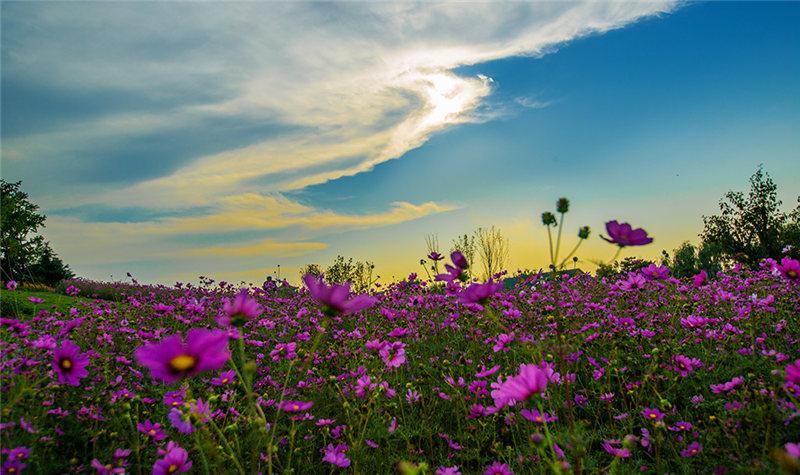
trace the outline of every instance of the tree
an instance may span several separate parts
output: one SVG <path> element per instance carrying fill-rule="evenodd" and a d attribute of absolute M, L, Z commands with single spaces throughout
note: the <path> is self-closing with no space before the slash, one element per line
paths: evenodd
<path fill-rule="evenodd" d="M 750 178 L 750 190 L 747 196 L 742 192 L 730 191 L 719 202 L 721 214 L 709 217 L 703 216 L 704 228 L 701 237 L 704 245 L 726 259 L 740 262 L 753 267 L 762 259 L 767 257 L 780 258 L 786 245 L 798 248 L 798 216 L 800 216 L 800 205 L 790 213 L 781 212 L 782 203 L 777 197 L 777 186 L 768 174 L 760 167 Z"/>
<path fill-rule="evenodd" d="M 43 227 L 46 217 L 39 212 L 40 207 L 29 200 L 28 194 L 21 190 L 21 182 L 10 183 L 0 179 L 0 272 L 5 280 L 20 280 L 43 283 L 53 285 L 63 279 L 73 277 L 73 273 L 56 255 L 50 246 L 38 232 L 39 228 Z"/>
<path fill-rule="evenodd" d="M 698 247 L 686 241 L 673 251 L 672 257 L 665 253 L 665 257 L 662 263 L 670 268 L 670 272 L 673 277 L 680 278 L 690 277 L 695 275 L 704 270 L 710 275 L 714 275 L 722 269 L 722 263 L 720 259 L 721 254 L 719 250 L 714 248 L 712 244 L 703 244 Z"/>
<path fill-rule="evenodd" d="M 374 264 L 369 261 L 356 261 L 352 258 L 346 258 L 342 256 L 337 256 L 333 263 L 323 270 L 318 264 L 308 264 L 300 269 L 300 278 L 309 273 L 317 277 L 322 276 L 329 283 L 334 283 L 339 284 L 349 282 L 352 286 L 353 291 L 358 293 L 367 292 L 381 276 L 374 276 Z"/>
<path fill-rule="evenodd" d="M 480 227 L 475 230 L 475 239 L 477 242 L 477 250 L 482 262 L 484 273 L 484 279 L 487 280 L 496 273 L 504 269 L 509 253 L 509 246 L 508 239 L 503 237 L 499 229 L 493 226 L 487 229 Z"/>

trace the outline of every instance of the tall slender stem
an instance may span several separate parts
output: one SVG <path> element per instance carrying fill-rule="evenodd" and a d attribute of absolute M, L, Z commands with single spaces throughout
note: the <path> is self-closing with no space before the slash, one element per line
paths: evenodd
<path fill-rule="evenodd" d="M 559 227 L 558 229 L 556 245 L 555 252 L 553 258 L 553 266 L 558 259 L 558 255 L 560 250 L 561 237 L 563 228 L 563 224 L 565 216 L 565 213 L 560 213 Z"/>

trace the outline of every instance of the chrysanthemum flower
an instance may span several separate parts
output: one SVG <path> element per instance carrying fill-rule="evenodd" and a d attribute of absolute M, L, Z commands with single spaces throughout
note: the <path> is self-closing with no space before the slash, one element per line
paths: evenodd
<path fill-rule="evenodd" d="M 180 334 L 172 335 L 157 343 L 144 345 L 135 351 L 135 357 L 140 364 L 149 368 L 153 377 L 167 383 L 173 383 L 185 376 L 192 376 L 205 371 L 214 370 L 222 368 L 231 356 L 228 347 L 228 336 L 226 332 L 217 330 L 192 329 L 187 332 L 186 343 L 182 342 Z"/>

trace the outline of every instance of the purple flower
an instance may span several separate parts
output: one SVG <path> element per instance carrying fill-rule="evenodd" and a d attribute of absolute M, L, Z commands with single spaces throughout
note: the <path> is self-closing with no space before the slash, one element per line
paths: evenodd
<path fill-rule="evenodd" d="M 686 377 L 696 369 L 702 367 L 703 363 L 699 359 L 687 357 L 683 355 L 676 355 L 674 358 L 675 365 L 675 369 L 682 377 Z"/>
<path fill-rule="evenodd" d="M 182 343 L 181 334 L 170 335 L 157 343 L 148 344 L 138 348 L 134 353 L 137 360 L 140 364 L 149 368 L 153 377 L 167 383 L 173 383 L 185 376 L 192 376 L 205 371 L 221 369 L 231 356 L 228 349 L 228 334 L 220 330 L 192 329 L 187 332 L 186 342 Z"/>
<path fill-rule="evenodd" d="M 88 355 L 80 352 L 80 348 L 69 340 L 63 340 L 61 347 L 54 350 L 52 365 L 58 377 L 59 383 L 74 386 L 80 385 L 80 380 L 88 375 L 87 367 L 90 359 Z"/>
<path fill-rule="evenodd" d="M 697 288 L 701 286 L 707 281 L 708 277 L 707 271 L 703 270 L 691 278 L 693 279 L 693 287 Z"/>
<path fill-rule="evenodd" d="M 0 473 L 5 474 L 17 474 L 23 472 L 27 465 L 17 460 L 9 458 L 0 467 Z"/>
<path fill-rule="evenodd" d="M 485 468 L 484 475 L 514 475 L 514 473 L 507 464 L 496 461 Z"/>
<path fill-rule="evenodd" d="M 435 475 L 461 475 L 461 472 L 459 470 L 458 466 L 447 467 L 445 466 L 441 466 L 436 469 Z"/>
<path fill-rule="evenodd" d="M 800 459 L 800 443 L 785 443 L 784 447 L 787 453 L 787 455 L 795 459 Z"/>
<path fill-rule="evenodd" d="M 314 404 L 313 402 L 309 402 L 289 400 L 284 400 L 278 405 L 278 409 L 284 412 L 300 412 L 305 411 L 311 408 Z"/>
<path fill-rule="evenodd" d="M 451 253 L 451 260 L 455 266 L 463 270 L 469 269 L 469 264 L 466 258 L 460 251 L 457 250 Z"/>
<path fill-rule="evenodd" d="M 347 444 L 336 444 L 338 445 L 328 444 L 326 448 L 321 451 L 324 452 L 323 461 L 341 468 L 346 468 L 350 466 L 351 461 L 346 457 L 345 453 L 349 448 Z"/>
<path fill-rule="evenodd" d="M 153 475 L 170 475 L 189 471 L 192 467 L 192 462 L 188 460 L 188 452 L 182 448 L 171 443 L 172 446 L 168 445 L 169 450 L 163 458 L 156 461 L 152 468 Z"/>
<path fill-rule="evenodd" d="M 691 423 L 682 421 L 676 423 L 668 428 L 671 431 L 676 432 L 687 431 L 691 430 L 693 426 Z"/>
<path fill-rule="evenodd" d="M 370 307 L 376 303 L 376 299 L 367 295 L 360 295 L 356 296 L 352 299 L 348 298 L 350 294 L 350 283 L 327 285 L 324 283 L 321 277 L 318 278 L 311 274 L 306 274 L 303 278 L 305 284 L 313 298 L 325 307 L 326 313 L 333 314 L 353 314 Z"/>
<path fill-rule="evenodd" d="M 545 412 L 543 413 L 535 409 L 530 410 L 526 409 L 522 409 L 520 413 L 524 418 L 530 421 L 541 424 L 547 422 L 547 423 L 554 422 L 558 420 L 558 416 L 551 415 Z"/>
<path fill-rule="evenodd" d="M 137 424 L 137 429 L 151 438 L 155 441 L 158 442 L 165 439 L 166 435 L 162 429 L 160 423 L 152 423 L 149 419 L 144 422 Z"/>
<path fill-rule="evenodd" d="M 632 246 L 639 246 L 648 244 L 653 242 L 652 238 L 648 236 L 646 231 L 642 228 L 632 229 L 631 225 L 627 223 L 620 224 L 617 220 L 606 222 L 606 228 L 609 238 L 601 236 L 601 238 L 612 244 L 616 244 L 621 247 Z"/>
<path fill-rule="evenodd" d="M 188 414 L 184 414 L 180 409 L 176 408 L 172 408 L 168 414 L 168 418 L 173 427 L 183 434 L 188 434 L 193 433 L 195 429 L 192 423 Z"/>
<path fill-rule="evenodd" d="M 453 263 L 453 267 L 445 263 L 445 269 L 448 273 L 436 275 L 435 280 L 437 281 L 451 282 L 462 279 L 466 281 L 466 276 L 464 272 L 469 266 L 467 261 L 463 254 L 459 251 L 454 251 L 451 255 L 451 260 Z"/>
<path fill-rule="evenodd" d="M 663 419 L 664 415 L 661 411 L 657 409 L 646 408 L 640 413 L 645 419 L 653 421 L 659 421 Z"/>
<path fill-rule="evenodd" d="M 246 289 L 242 289 L 233 300 L 225 300 L 223 306 L 223 314 L 217 318 L 217 322 L 224 327 L 231 326 L 240 327 L 248 321 L 258 317 L 263 311 L 262 307 L 254 299 L 250 297 Z"/>
<path fill-rule="evenodd" d="M 695 441 L 689 444 L 685 450 L 681 451 L 680 455 L 685 458 L 692 457 L 698 454 L 702 451 L 702 446 L 699 442 Z"/>
<path fill-rule="evenodd" d="M 714 384 L 710 385 L 710 388 L 714 394 L 718 394 L 733 391 L 737 387 L 744 383 L 744 378 L 737 376 L 730 381 L 720 384 Z"/>
<path fill-rule="evenodd" d="M 16 289 L 18 286 L 17 282 L 14 280 L 9 280 L 6 284 L 6 289 L 10 291 L 16 290 Z"/>
<path fill-rule="evenodd" d="M 782 276 L 791 282 L 800 283 L 800 261 L 786 257 L 781 260 L 781 264 L 776 266 L 776 268 Z"/>
<path fill-rule="evenodd" d="M 221 386 L 226 385 L 236 380 L 236 375 L 235 370 L 229 370 L 223 372 L 217 377 L 211 379 L 211 384 L 215 386 Z"/>
<path fill-rule="evenodd" d="M 788 365 L 787 365 L 785 369 L 786 373 L 786 381 L 792 383 L 796 384 L 800 384 L 800 358 L 793 363 Z"/>
<path fill-rule="evenodd" d="M 609 440 L 604 440 L 601 444 L 602 448 L 608 453 L 616 457 L 621 458 L 628 458 L 631 456 L 631 452 L 628 448 L 615 447 L 615 445 L 620 445 L 621 441 L 617 439 L 613 439 Z"/>
<path fill-rule="evenodd" d="M 537 366 L 532 364 L 521 364 L 519 373 L 515 376 L 508 377 L 506 381 L 492 384 L 493 390 L 491 394 L 497 408 L 503 407 L 507 405 L 513 405 L 517 402 L 525 401 L 535 394 L 544 392 L 548 382 L 547 373 Z"/>
<path fill-rule="evenodd" d="M 401 342 L 393 342 L 393 343 L 384 345 L 379 351 L 381 357 L 388 368 L 397 368 L 401 366 L 406 362 L 405 351 L 405 345 Z"/>
<path fill-rule="evenodd" d="M 501 290 L 503 286 L 503 282 L 494 282 L 491 280 L 483 284 L 479 283 L 472 283 L 463 291 L 459 295 L 459 301 L 465 304 L 485 304 L 488 299 L 496 293 Z"/>
<path fill-rule="evenodd" d="M 444 259 L 444 256 L 437 252 L 430 252 L 427 257 L 435 262 Z"/>
<path fill-rule="evenodd" d="M 127 471 L 122 467 L 114 467 L 113 464 L 104 464 L 97 459 L 93 459 L 91 462 L 91 466 L 95 469 L 95 475 L 104 475 L 123 474 Z"/>
<path fill-rule="evenodd" d="M 668 278 L 670 271 L 668 267 L 664 266 L 659 266 L 653 263 L 641 269 L 641 273 L 648 278 L 654 280 L 664 280 Z"/>

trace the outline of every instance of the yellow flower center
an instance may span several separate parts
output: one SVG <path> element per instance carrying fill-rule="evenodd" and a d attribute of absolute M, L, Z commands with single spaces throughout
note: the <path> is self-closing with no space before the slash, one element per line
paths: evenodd
<path fill-rule="evenodd" d="M 300 406 L 296 404 L 294 406 L 293 404 L 293 408 L 296 412 L 297 411 L 301 408 L 298 407 Z"/>
<path fill-rule="evenodd" d="M 73 365 L 72 361 L 69 359 L 63 359 L 60 361 L 60 365 L 62 369 L 71 369 L 71 368 Z"/>
<path fill-rule="evenodd" d="M 221 382 L 224 384 L 227 384 L 229 380 L 228 378 L 223 378 Z"/>
<path fill-rule="evenodd" d="M 798 273 L 797 272 L 793 270 L 790 270 L 786 272 L 786 274 L 788 277 L 793 279 L 798 277 Z"/>
<path fill-rule="evenodd" d="M 658 416 L 656 414 L 652 413 L 648 415 L 650 416 L 649 417 L 654 419 Z"/>
<path fill-rule="evenodd" d="M 149 435 L 154 436 L 156 435 L 156 433 L 155 429 L 151 429 L 148 431 Z"/>
<path fill-rule="evenodd" d="M 170 360 L 169 364 L 172 369 L 178 372 L 188 371 L 194 367 L 196 363 L 196 358 L 192 356 L 188 355 L 179 355 Z"/>
<path fill-rule="evenodd" d="M 168 468 L 168 473 L 173 473 L 177 472 L 178 468 L 179 467 L 175 464 L 171 464 Z"/>

